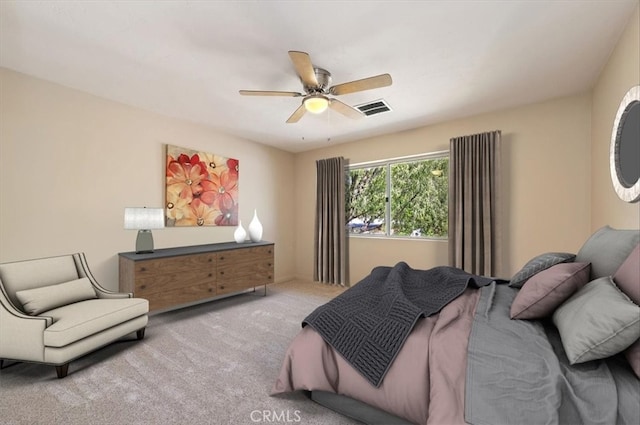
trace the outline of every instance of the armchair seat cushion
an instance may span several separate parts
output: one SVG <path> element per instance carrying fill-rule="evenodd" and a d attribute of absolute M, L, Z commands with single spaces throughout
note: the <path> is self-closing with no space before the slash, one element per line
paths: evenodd
<path fill-rule="evenodd" d="M 124 299 L 91 299 L 67 305 L 44 312 L 40 315 L 53 318 L 53 324 L 44 330 L 44 345 L 50 347 L 62 347 L 127 321 L 148 314 L 148 300 L 139 298 L 128 298 Z"/>

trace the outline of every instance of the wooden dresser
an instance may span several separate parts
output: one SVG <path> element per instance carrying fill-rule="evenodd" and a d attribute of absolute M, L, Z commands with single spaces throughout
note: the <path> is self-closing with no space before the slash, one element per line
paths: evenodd
<path fill-rule="evenodd" d="M 149 299 L 150 311 L 172 309 L 184 304 L 207 300 L 220 296 L 241 292 L 247 289 L 263 286 L 266 294 L 266 285 L 274 282 L 274 243 L 264 242 L 238 244 L 234 242 L 180 247 L 163 249 L 157 249 L 152 253 L 137 254 L 133 252 L 119 253 L 119 291 L 124 292 L 132 292 L 137 297 Z"/>

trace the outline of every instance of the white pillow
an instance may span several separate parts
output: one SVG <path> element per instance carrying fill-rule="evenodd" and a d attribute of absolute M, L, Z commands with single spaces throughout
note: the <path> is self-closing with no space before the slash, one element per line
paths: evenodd
<path fill-rule="evenodd" d="M 46 286 L 27 290 L 17 291 L 16 296 L 23 306 L 23 310 L 30 315 L 37 315 L 43 312 L 72 303 L 85 300 L 97 298 L 96 293 L 88 278 L 83 278 L 59 284 Z"/>
<path fill-rule="evenodd" d="M 606 276 L 589 282 L 554 311 L 553 321 L 558 329 L 568 358 L 571 364 L 580 363 L 592 360 L 605 358 L 616 354 L 624 350 L 640 337 L 640 308 L 615 286 L 610 276 Z"/>

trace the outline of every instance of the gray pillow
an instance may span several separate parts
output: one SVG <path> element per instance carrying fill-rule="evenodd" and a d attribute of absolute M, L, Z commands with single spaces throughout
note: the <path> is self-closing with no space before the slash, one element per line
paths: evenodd
<path fill-rule="evenodd" d="M 23 310 L 30 315 L 36 315 L 49 310 L 76 302 L 91 299 L 97 298 L 96 293 L 88 278 L 83 278 L 59 284 L 46 286 L 27 290 L 17 291 L 16 296 L 23 306 Z"/>
<path fill-rule="evenodd" d="M 623 351 L 637 340 L 640 336 L 640 307 L 636 305 L 622 292 L 615 285 L 610 277 L 606 276 L 592 281 L 580 289 L 554 312 L 553 320 L 560 333 L 561 339 L 567 356 L 571 364 L 609 357 Z"/>
<path fill-rule="evenodd" d="M 582 262 L 591 263 L 591 280 L 596 279 L 601 277 L 614 275 L 620 266 L 625 260 L 640 241 L 640 230 L 622 230 L 614 229 L 609 226 L 604 226 L 593 234 L 584 244 L 578 252 L 575 259 L 576 262 Z"/>
<path fill-rule="evenodd" d="M 528 261 L 512 278 L 509 284 L 510 287 L 521 288 L 527 280 L 536 274 L 553 266 L 560 263 L 569 262 L 573 261 L 576 256 L 570 253 L 552 252 L 548 252 L 537 256 Z"/>

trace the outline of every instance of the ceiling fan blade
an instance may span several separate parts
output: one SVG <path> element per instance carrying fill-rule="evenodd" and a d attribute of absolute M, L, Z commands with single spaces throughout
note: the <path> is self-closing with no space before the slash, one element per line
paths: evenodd
<path fill-rule="evenodd" d="M 377 88 L 389 86 L 393 83 L 390 74 L 382 74 L 380 75 L 363 79 L 335 85 L 328 90 L 329 93 L 335 95 L 341 95 L 356 92 Z"/>
<path fill-rule="evenodd" d="M 365 116 L 358 110 L 336 99 L 330 99 L 329 107 L 338 112 L 350 118 L 355 119 L 359 119 Z"/>
<path fill-rule="evenodd" d="M 278 96 L 297 97 L 304 95 L 298 92 L 278 91 L 270 91 L 248 90 L 239 90 L 240 95 L 255 96 Z"/>
<path fill-rule="evenodd" d="M 288 119 L 286 122 L 289 123 L 295 123 L 299 121 L 306 112 L 306 109 L 303 102 L 296 110 Z"/>
<path fill-rule="evenodd" d="M 297 73 L 299 77 L 303 83 L 305 87 L 318 87 L 318 82 L 315 73 L 314 68 L 309 55 L 305 52 L 293 51 L 289 51 L 289 56 L 293 63 Z"/>

